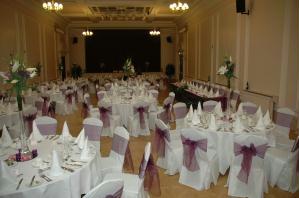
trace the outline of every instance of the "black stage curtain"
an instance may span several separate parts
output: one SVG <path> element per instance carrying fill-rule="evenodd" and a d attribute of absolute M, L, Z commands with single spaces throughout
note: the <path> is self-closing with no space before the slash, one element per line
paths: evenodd
<path fill-rule="evenodd" d="M 121 70 L 124 63 L 127 58 L 132 58 L 132 62 L 135 67 L 136 72 L 140 73 L 145 72 L 155 72 L 160 71 L 160 36 L 153 36 L 155 37 L 149 35 L 149 30 L 128 30 L 110 29 L 108 30 L 91 30 L 95 33 L 93 36 L 85 38 L 86 67 L 86 72 L 90 73 L 105 72 L 111 72 Z"/>

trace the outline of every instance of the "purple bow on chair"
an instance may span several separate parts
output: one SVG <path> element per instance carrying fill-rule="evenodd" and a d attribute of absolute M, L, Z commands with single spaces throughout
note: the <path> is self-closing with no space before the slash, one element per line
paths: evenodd
<path fill-rule="evenodd" d="M 43 100 L 42 111 L 42 116 L 46 116 L 48 112 L 48 105 L 49 97 L 42 97 L 44 101 Z"/>
<path fill-rule="evenodd" d="M 161 194 L 160 184 L 159 173 L 157 168 L 154 162 L 152 154 L 150 154 L 149 160 L 145 169 L 144 182 L 144 190 L 147 191 L 156 196 L 160 196 Z M 143 159 L 144 161 L 144 156 Z M 143 164 L 145 163 L 140 163 Z M 141 169 L 142 171 L 142 168 Z"/>
<path fill-rule="evenodd" d="M 205 152 L 207 152 L 207 139 L 196 140 L 198 141 L 188 139 L 183 136 L 182 135 L 183 152 L 184 150 L 183 161 L 183 165 L 190 171 L 196 171 L 200 169 L 199 165 L 197 161 L 195 153 L 197 147 Z"/>
<path fill-rule="evenodd" d="M 170 136 L 168 130 L 168 129 L 163 130 L 159 128 L 156 125 L 155 137 L 154 141 L 155 149 L 157 153 L 158 157 L 165 157 L 165 139 L 169 141 L 170 141 Z"/>
<path fill-rule="evenodd" d="M 135 111 L 139 113 L 140 128 L 143 129 L 145 129 L 145 122 L 144 113 L 146 112 L 146 108 L 141 106 L 141 107 L 136 108 L 136 110 Z"/>
<path fill-rule="evenodd" d="M 78 103 L 78 94 L 77 90 L 73 92 L 75 93 L 74 94 L 76 103 Z"/>
<path fill-rule="evenodd" d="M 48 111 L 48 115 L 50 115 L 50 117 L 54 118 L 55 116 L 56 106 L 56 102 L 54 101 L 52 101 L 49 106 Z"/>
<path fill-rule="evenodd" d="M 102 120 L 103 124 L 103 128 L 111 127 L 110 126 L 110 115 L 109 117 L 110 112 L 109 108 L 101 107 L 99 108 L 100 114 L 100 120 Z"/>
<path fill-rule="evenodd" d="M 113 195 L 106 195 L 105 198 L 121 198 L 123 191 L 123 187 L 120 188 L 120 189 L 116 191 Z"/>
<path fill-rule="evenodd" d="M 168 122 L 170 119 L 170 112 L 171 114 L 170 109 L 171 105 L 169 102 L 168 104 L 164 104 L 163 108 L 164 108 L 166 112 Z"/>
<path fill-rule="evenodd" d="M 267 144 L 263 144 L 256 147 L 255 146 L 252 142 L 249 147 L 245 145 L 241 145 L 235 142 L 234 145 L 234 150 L 235 156 L 237 156 L 241 154 L 243 155 L 243 159 L 241 165 L 241 169 L 237 177 L 242 182 L 247 184 L 248 182 L 248 178 L 250 173 L 252 162 L 252 158 L 255 156 L 257 156 L 261 158 L 264 158 L 265 153 L 268 147 Z"/>
<path fill-rule="evenodd" d="M 84 102 L 82 104 L 82 109 L 81 114 L 83 118 L 86 118 L 88 115 L 89 109 L 88 105 Z"/>
<path fill-rule="evenodd" d="M 72 104 L 72 93 L 69 93 L 65 95 L 66 99 L 68 104 Z"/>
<path fill-rule="evenodd" d="M 31 114 L 24 116 L 24 120 L 27 125 L 29 132 L 28 130 L 29 134 L 32 132 L 33 119 L 34 121 L 36 117 L 36 113 L 32 114 Z"/>

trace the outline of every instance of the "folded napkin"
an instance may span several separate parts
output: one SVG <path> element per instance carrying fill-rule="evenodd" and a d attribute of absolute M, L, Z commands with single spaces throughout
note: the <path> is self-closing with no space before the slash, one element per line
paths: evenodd
<path fill-rule="evenodd" d="M 86 136 L 83 149 L 81 153 L 80 160 L 88 160 L 89 158 L 89 150 L 88 143 L 88 139 Z"/>
<path fill-rule="evenodd" d="M 2 135 L 0 139 L 0 147 L 7 147 L 13 144 L 13 142 L 9 133 L 7 129 L 5 123 L 3 126 Z"/>
<path fill-rule="evenodd" d="M 198 103 L 197 109 L 197 113 L 199 116 L 202 115 L 203 111 L 202 113 L 202 109 L 200 101 Z"/>
<path fill-rule="evenodd" d="M 75 140 L 74 143 L 77 144 L 79 143 L 80 139 L 83 134 L 83 132 L 85 137 L 85 132 L 84 128 L 82 128 L 79 134 Z"/>
<path fill-rule="evenodd" d="M 263 120 L 263 116 L 261 114 L 258 118 L 258 121 L 256 125 L 256 129 L 263 130 L 265 129 L 265 125 Z"/>
<path fill-rule="evenodd" d="M 233 125 L 234 132 L 242 132 L 244 129 L 244 127 L 239 117 L 237 116 L 236 120 Z"/>
<path fill-rule="evenodd" d="M 63 170 L 60 165 L 59 158 L 57 153 L 56 150 L 53 150 L 52 153 L 52 162 L 51 167 L 49 172 L 49 176 L 59 176 L 63 174 Z"/>
<path fill-rule="evenodd" d="M 209 130 L 213 130 L 213 131 L 217 130 L 217 126 L 216 121 L 214 114 L 211 114 L 209 126 Z"/>
<path fill-rule="evenodd" d="M 215 107 L 214 110 L 216 114 L 220 117 L 224 116 L 223 115 L 221 104 L 221 102 L 218 102 Z"/>
<path fill-rule="evenodd" d="M 261 108 L 261 106 L 259 106 L 258 109 L 255 114 L 257 118 L 258 118 L 263 115 Z"/>
<path fill-rule="evenodd" d="M 268 109 L 266 113 L 263 118 L 263 119 L 265 126 L 269 126 L 271 124 L 271 120 L 269 112 L 269 111 Z"/>
<path fill-rule="evenodd" d="M 192 119 L 192 123 L 193 125 L 200 124 L 200 120 L 198 116 L 198 114 L 196 110 L 195 109 L 193 115 Z"/>
<path fill-rule="evenodd" d="M 32 126 L 32 133 L 30 135 L 29 140 L 32 142 L 36 142 L 41 141 L 45 139 L 41 134 L 38 128 L 37 127 L 35 120 L 34 119 Z"/>
<path fill-rule="evenodd" d="M 187 120 L 190 121 L 192 120 L 193 116 L 193 107 L 191 103 L 188 114 L 187 115 Z"/>
<path fill-rule="evenodd" d="M 216 94 L 215 92 L 214 97 L 219 97 L 220 96 L 219 91 L 217 88 Z"/>
<path fill-rule="evenodd" d="M 2 159 L 0 162 L 0 191 L 1 191 L 8 188 L 10 186 L 15 185 L 17 181 L 16 176 L 10 171 L 12 171 Z"/>
<path fill-rule="evenodd" d="M 213 88 L 211 88 L 208 95 L 210 96 L 208 97 L 213 97 L 214 95 Z"/>
<path fill-rule="evenodd" d="M 66 121 L 65 120 L 63 127 L 62 133 L 61 137 L 66 140 L 68 140 L 73 137 L 70 135 L 70 134 L 68 126 Z"/>
<path fill-rule="evenodd" d="M 238 107 L 237 114 L 238 115 L 242 115 L 243 113 L 243 105 L 241 102 Z"/>
<path fill-rule="evenodd" d="M 203 91 L 203 95 L 208 95 L 208 91 L 206 86 Z"/>

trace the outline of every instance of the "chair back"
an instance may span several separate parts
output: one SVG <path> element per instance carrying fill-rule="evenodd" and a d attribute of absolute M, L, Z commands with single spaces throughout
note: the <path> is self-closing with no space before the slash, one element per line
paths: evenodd
<path fill-rule="evenodd" d="M 162 120 L 165 124 L 168 124 L 169 122 L 169 114 L 168 113 L 165 109 L 163 110 L 158 114 L 157 113 L 157 118 Z"/>
<path fill-rule="evenodd" d="M 149 91 L 155 99 L 158 99 L 158 94 L 160 93 L 156 90 L 149 90 Z"/>
<path fill-rule="evenodd" d="M 288 108 L 278 108 L 276 111 L 275 121 L 276 125 L 279 129 L 281 131 L 288 136 L 291 126 L 292 122 L 296 117 L 296 116 L 295 112 Z"/>
<path fill-rule="evenodd" d="M 110 179 L 112 180 L 104 181 L 95 187 L 84 196 L 84 198 L 121 198 L 123 191 L 124 185 L 124 181 L 120 179 Z"/>
<path fill-rule="evenodd" d="M 256 113 L 257 109 L 258 109 L 257 105 L 251 102 L 244 102 L 242 103 L 243 107 L 243 111 L 247 113 L 247 114 L 251 114 L 251 115 Z"/>
<path fill-rule="evenodd" d="M 148 142 L 145 147 L 144 154 L 140 164 L 139 171 L 139 177 L 140 179 L 144 179 L 146 169 L 149 159 L 151 152 L 151 144 L 152 143 Z"/>
<path fill-rule="evenodd" d="M 175 98 L 175 93 L 174 92 L 170 92 L 168 97 L 171 99 L 171 103 L 173 103 Z"/>
<path fill-rule="evenodd" d="M 85 133 L 88 138 L 88 140 L 93 141 L 99 141 L 100 139 L 101 133 L 103 126 L 103 122 L 97 118 L 87 118 L 83 120 L 83 125 L 85 132 Z"/>
<path fill-rule="evenodd" d="M 218 102 L 217 101 L 209 100 L 203 103 L 203 110 L 205 111 L 212 112 L 217 104 Z"/>
<path fill-rule="evenodd" d="M 108 91 L 110 90 L 112 85 L 110 84 L 112 83 L 106 83 L 104 86 L 107 92 Z"/>
<path fill-rule="evenodd" d="M 127 130 L 123 127 L 116 127 L 113 135 L 112 146 L 112 148 L 109 156 L 112 157 L 117 160 L 122 164 L 123 164 L 124 160 L 124 156 L 127 149 L 128 144 L 129 140 L 129 134 Z"/>
<path fill-rule="evenodd" d="M 57 120 L 53 118 L 46 116 L 42 116 L 35 119 L 35 120 L 37 127 L 42 135 L 56 135 L 57 125 Z"/>
<path fill-rule="evenodd" d="M 98 101 L 101 101 L 103 99 L 106 92 L 107 91 L 98 91 L 97 93 L 97 97 Z"/>
<path fill-rule="evenodd" d="M 177 119 L 181 119 L 185 118 L 185 117 L 187 113 L 187 107 L 185 103 L 183 103 L 179 102 L 179 103 L 174 104 L 173 108 L 175 116 L 176 121 Z"/>

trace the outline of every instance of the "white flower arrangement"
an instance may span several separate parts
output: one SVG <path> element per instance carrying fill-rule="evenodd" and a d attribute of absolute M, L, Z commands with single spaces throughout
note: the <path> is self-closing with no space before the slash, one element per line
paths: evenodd
<path fill-rule="evenodd" d="M 135 69 L 133 63 L 132 65 L 132 61 L 131 58 L 128 58 L 128 60 L 127 58 L 123 67 L 123 70 L 126 75 L 131 75 L 135 74 Z"/>

